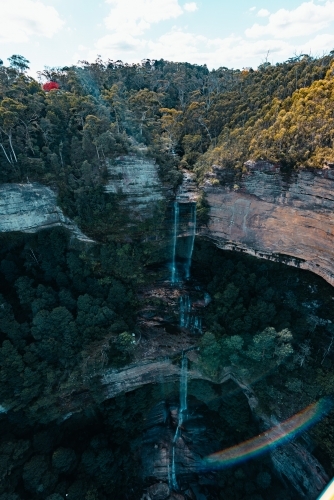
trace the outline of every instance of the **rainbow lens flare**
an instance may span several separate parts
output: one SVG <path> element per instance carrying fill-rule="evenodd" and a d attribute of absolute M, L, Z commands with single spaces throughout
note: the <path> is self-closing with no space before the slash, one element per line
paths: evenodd
<path fill-rule="evenodd" d="M 219 469 L 226 468 L 258 456 L 291 440 L 322 419 L 333 407 L 333 401 L 329 398 L 324 398 L 313 404 L 312 404 L 290 418 L 276 426 L 247 441 L 211 455 L 203 459 L 203 467 L 207 469 Z"/>

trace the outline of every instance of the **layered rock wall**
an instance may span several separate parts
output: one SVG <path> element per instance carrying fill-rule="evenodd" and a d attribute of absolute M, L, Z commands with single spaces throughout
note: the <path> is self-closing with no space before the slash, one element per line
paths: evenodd
<path fill-rule="evenodd" d="M 37 183 L 32 184 L 4 184 L 0 186 L 0 233 L 13 232 L 20 232 L 33 233 L 39 230 L 58 226 L 62 226 L 70 230 L 72 234 L 80 240 L 88 242 L 92 241 L 84 235 L 74 223 L 69 218 L 65 217 L 62 211 L 57 205 L 56 193 L 47 187 Z"/>
<path fill-rule="evenodd" d="M 261 258 L 283 261 L 287 264 L 313 271 L 334 286 L 334 169 L 295 172 L 289 177 L 281 173 L 279 167 L 263 162 L 248 162 L 248 171 L 236 185 L 233 181 L 224 179 L 225 172 L 216 168 L 210 175 L 210 181 L 203 186 L 210 208 L 209 225 L 200 229 L 199 234 L 210 238 L 222 249 L 242 251 Z M 90 241 L 62 212 L 56 202 L 56 195 L 49 187 L 35 184 L 7 184 L 0 186 L 0 233 L 17 231 L 30 232 L 61 225 L 69 229 L 79 240 Z M 133 155 L 119 158 L 115 164 L 109 168 L 110 179 L 106 187 L 107 193 L 124 193 L 124 205 L 140 217 L 151 216 L 157 203 L 167 199 L 169 195 L 159 181 L 157 167 L 154 161 Z M 194 203 L 198 197 L 193 175 L 185 173 L 183 183 L 177 195 L 177 201 L 185 206 Z M 179 236 L 186 236 L 190 230 L 185 223 Z M 212 178 L 222 181 L 220 186 L 212 186 Z"/>
<path fill-rule="evenodd" d="M 128 209 L 141 215 L 151 216 L 156 203 L 164 199 L 165 191 L 159 179 L 157 165 L 154 160 L 136 155 L 119 156 L 115 162 L 109 164 L 108 170 L 109 176 L 109 180 L 106 186 L 106 191 L 115 194 L 121 194 L 125 195 L 124 203 Z"/>
<path fill-rule="evenodd" d="M 298 492 L 298 497 L 307 500 L 313 500 L 319 496 L 329 480 L 323 468 L 316 458 L 300 444 L 292 441 L 279 448 L 271 448 L 270 455 L 276 472 L 290 487 Z M 147 417 L 146 424 L 147 428 L 143 436 L 142 448 L 143 470 L 144 476 L 154 478 L 160 481 L 168 480 L 171 454 L 171 446 L 178 416 L 173 415 L 178 409 L 170 410 L 163 401 L 153 408 Z M 148 384 L 172 382 L 180 382 L 180 366 L 173 364 L 169 358 L 160 361 L 154 360 L 144 363 L 138 363 L 120 370 L 110 370 L 105 372 L 102 378 L 102 399 L 112 398 L 121 393 L 129 392 Z M 178 475 L 185 477 L 190 476 L 198 471 L 201 465 L 201 457 L 212 452 L 206 449 L 208 438 L 205 434 L 205 426 L 201 433 L 202 437 L 198 450 L 196 443 L 199 437 L 191 433 L 191 424 L 187 432 L 187 423 L 182 433 L 187 439 L 179 439 L 176 448 L 176 455 L 178 466 Z M 263 414 L 259 410 L 257 397 L 251 386 L 237 377 L 230 366 L 223 370 L 220 380 L 212 381 L 198 370 L 194 369 L 188 371 L 188 380 L 206 380 L 217 384 L 223 384 L 231 380 L 238 386 L 246 397 L 255 419 L 263 430 L 271 428 L 275 425 L 270 418 Z M 166 425 L 169 413 L 175 421 L 172 426 Z M 196 425 L 192 428 L 196 432 Z"/>
<path fill-rule="evenodd" d="M 247 172 L 237 184 L 227 182 L 224 186 L 212 186 L 209 182 L 204 188 L 210 208 L 210 219 L 207 227 L 203 228 L 200 233 L 214 240 L 219 248 L 242 251 L 264 259 L 282 260 L 287 264 L 309 270 L 321 276 L 334 286 L 334 170 L 301 171 L 294 173 L 289 177 L 282 174 L 278 168 L 268 164 L 249 163 Z M 215 173 L 217 179 L 224 173 L 219 171 Z"/>

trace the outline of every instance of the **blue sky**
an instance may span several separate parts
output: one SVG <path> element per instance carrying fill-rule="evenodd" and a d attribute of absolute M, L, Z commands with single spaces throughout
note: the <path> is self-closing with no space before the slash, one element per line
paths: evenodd
<path fill-rule="evenodd" d="M 99 54 L 105 60 L 109 59 L 137 62 L 144 58 L 160 58 L 208 65 L 210 69 L 222 66 L 238 68 L 251 66 L 255 68 L 267 59 L 274 64 L 300 53 L 320 55 L 334 49 L 334 0 L 297 1 L 229 0 L 84 0 L 1 0 L 0 37 L 0 58 L 4 60 L 13 54 L 21 54 L 31 61 L 31 75 L 47 66 L 61 66 L 75 64 L 80 60 L 94 61 Z"/>

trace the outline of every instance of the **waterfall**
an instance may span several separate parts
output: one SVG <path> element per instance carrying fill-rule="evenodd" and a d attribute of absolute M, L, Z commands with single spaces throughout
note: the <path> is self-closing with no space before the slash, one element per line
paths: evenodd
<path fill-rule="evenodd" d="M 210 295 L 208 294 L 210 293 L 205 292 L 204 297 L 205 306 L 207 306 L 212 300 Z"/>
<path fill-rule="evenodd" d="M 183 257 L 185 261 L 183 268 L 183 276 L 187 281 L 190 277 L 190 272 L 196 232 L 196 203 L 189 203 L 187 204 L 181 204 L 181 223 L 183 219 L 181 224 L 183 236 Z M 172 284 L 178 283 L 180 279 L 176 262 L 179 231 L 180 221 L 180 204 L 176 200 L 173 205 L 173 231 L 172 254 L 171 279 L 170 280 Z M 185 230 L 184 224 L 185 214 L 185 206 L 187 210 L 189 206 L 190 208 L 188 227 L 186 231 L 186 235 L 184 234 Z"/>
<path fill-rule="evenodd" d="M 180 418 L 181 420 L 181 425 L 182 423 L 182 417 L 183 413 L 187 411 L 187 377 L 188 361 L 187 357 L 183 354 L 182 359 L 181 369 L 180 382 L 180 406 L 179 427 L 180 425 Z"/>
<path fill-rule="evenodd" d="M 195 315 L 192 327 L 192 330 L 197 333 L 202 333 L 202 318 Z"/>
<path fill-rule="evenodd" d="M 187 357 L 183 353 L 182 358 L 180 378 L 180 402 L 178 416 L 178 423 L 176 431 L 173 439 L 171 477 L 171 486 L 176 492 L 179 488 L 177 481 L 176 474 L 175 453 L 176 443 L 180 435 L 181 431 L 182 424 L 187 410 L 187 377 L 188 361 Z"/>
<path fill-rule="evenodd" d="M 173 247 L 172 262 L 172 266 L 171 283 L 175 283 L 179 280 L 177 279 L 176 258 L 176 254 L 177 236 L 179 220 L 179 204 L 175 200 L 174 205 L 174 220 L 173 241 Z"/>
<path fill-rule="evenodd" d="M 185 328 L 192 331 L 194 333 L 202 333 L 202 318 L 193 314 L 192 311 L 192 304 L 189 295 L 182 295 L 179 300 L 179 325 L 181 328 Z"/>
<path fill-rule="evenodd" d="M 180 319 L 179 323 L 181 328 L 189 328 L 190 323 L 191 303 L 189 295 L 185 295 L 180 297 Z"/>
<path fill-rule="evenodd" d="M 196 218 L 197 216 L 196 203 L 191 204 L 191 220 L 190 224 L 191 232 L 190 239 L 191 237 L 190 250 L 188 256 L 188 257 L 185 270 L 185 278 L 188 279 L 190 278 L 190 273 L 192 257 L 196 232 Z"/>

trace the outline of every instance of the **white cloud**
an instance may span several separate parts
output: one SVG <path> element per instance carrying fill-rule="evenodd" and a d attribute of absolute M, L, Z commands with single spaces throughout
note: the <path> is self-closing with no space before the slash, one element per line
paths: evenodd
<path fill-rule="evenodd" d="M 186 61 L 199 64 L 206 64 L 210 67 L 229 66 L 236 68 L 246 66 L 256 66 L 264 61 L 268 50 L 270 54 L 278 59 L 289 57 L 293 51 L 293 47 L 285 41 L 271 40 L 267 40 L 265 44 L 261 41 L 249 41 L 233 35 L 229 37 L 212 39 L 202 36 L 200 36 L 174 29 L 168 33 L 160 36 L 158 40 L 149 42 L 147 56 L 152 59 L 157 58 L 163 58 L 168 60 L 181 61 Z"/>
<path fill-rule="evenodd" d="M 90 60 L 94 60 L 99 53 L 103 59 L 111 59 L 115 60 L 122 59 L 126 62 L 138 61 L 141 57 L 137 55 L 147 46 L 147 41 L 126 33 L 112 33 L 114 34 L 107 35 L 99 39 L 95 45 L 94 50 L 90 50 L 88 57 Z"/>
<path fill-rule="evenodd" d="M 191 3 L 186 3 L 184 6 L 184 10 L 190 12 L 194 12 L 199 9 L 198 8 L 197 4 L 194 2 L 189 2 Z"/>
<path fill-rule="evenodd" d="M 254 6 L 250 8 L 249 11 L 251 11 L 251 12 L 255 10 L 256 10 L 256 6 Z"/>
<path fill-rule="evenodd" d="M 144 32 L 154 23 L 178 17 L 185 11 L 186 4 L 181 8 L 177 0 L 138 0 L 136 4 L 132 4 L 132 0 L 115 0 L 112 4 L 112 9 L 108 18 L 108 26 L 113 31 L 99 39 L 91 50 L 87 50 L 88 60 L 93 61 L 99 53 L 103 59 L 121 59 L 126 62 L 138 62 L 143 58 L 173 60 L 201 64 L 207 64 L 209 68 L 224 66 L 239 68 L 251 66 L 255 68 L 266 60 L 269 51 L 270 62 L 274 63 L 286 60 L 295 54 L 310 53 L 315 56 L 328 52 L 334 47 L 334 29 L 316 31 L 329 26 L 334 17 L 334 0 L 327 0 L 323 3 L 304 2 L 297 9 L 289 10 L 281 9 L 271 15 L 266 9 L 252 9 L 262 17 L 269 15 L 268 19 L 264 19 L 265 26 L 255 25 L 245 32 L 249 37 L 232 35 L 214 38 L 175 27 L 166 31 L 160 30 L 160 36 L 153 37 Z M 294 38 L 298 34 L 305 34 L 303 38 L 298 39 Z"/>
<path fill-rule="evenodd" d="M 308 54 L 311 52 L 314 57 L 322 56 L 324 53 L 328 53 L 333 50 L 334 44 L 334 34 L 321 34 L 316 36 L 312 39 L 299 45 L 297 49 L 297 53 L 304 53 Z"/>
<path fill-rule="evenodd" d="M 58 13 L 54 7 L 45 5 L 44 3 L 38 0 L 1 0 L 0 33 L 0 43 L 14 43 L 27 42 L 33 36 L 41 36 L 50 38 L 63 28 L 64 22 L 60 17 Z"/>
<path fill-rule="evenodd" d="M 266 9 L 260 9 L 257 14 L 258 17 L 268 17 L 270 14 L 270 12 Z"/>
<path fill-rule="evenodd" d="M 149 58 L 162 58 L 175 61 L 192 61 L 198 58 L 198 45 L 204 41 L 206 41 L 205 37 L 199 37 L 191 33 L 184 32 L 180 30 L 173 30 L 160 36 L 158 40 L 149 42 Z"/>
<path fill-rule="evenodd" d="M 325 28 L 334 20 L 334 1 L 328 1 L 323 5 L 316 5 L 312 1 L 303 3 L 295 9 L 291 10 L 281 9 L 269 16 L 268 23 L 264 25 L 255 24 L 250 28 L 245 31 L 246 35 L 251 38 L 258 38 L 269 35 L 271 37 L 283 39 L 302 36 L 308 36 Z"/>
<path fill-rule="evenodd" d="M 111 3 L 112 7 L 108 16 L 105 20 L 105 24 L 108 29 L 119 33 L 128 34 L 134 36 L 142 35 L 153 24 L 180 16 L 183 12 L 177 0 L 106 0 L 107 3 Z"/>

